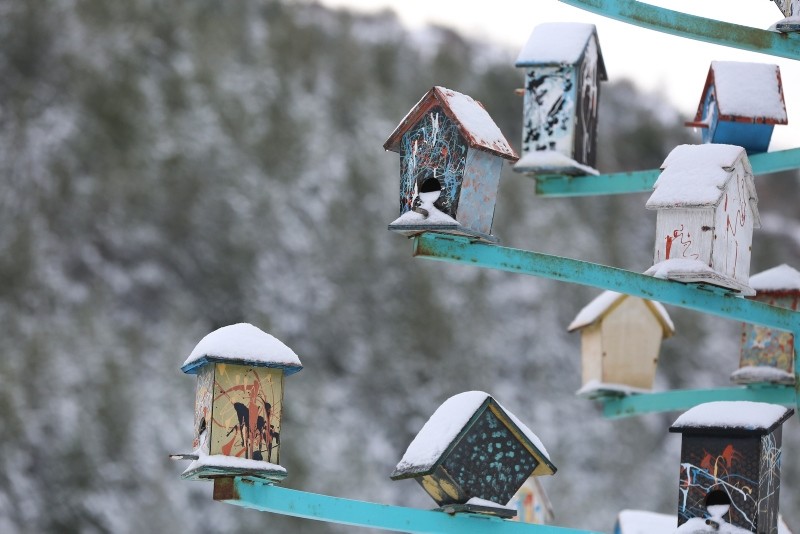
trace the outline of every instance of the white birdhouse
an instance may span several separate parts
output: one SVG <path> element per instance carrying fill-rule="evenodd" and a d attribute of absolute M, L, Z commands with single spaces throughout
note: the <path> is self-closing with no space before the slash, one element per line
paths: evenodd
<path fill-rule="evenodd" d="M 738 146 L 715 144 L 677 146 L 668 156 L 661 167 L 662 171 L 654 186 L 654 191 L 646 204 L 647 209 L 657 210 L 656 237 L 653 266 L 645 273 L 658 277 L 689 283 L 701 283 L 730 289 L 748 296 L 755 293 L 748 284 L 753 229 L 761 227 L 752 170 L 744 149 Z"/>
<path fill-rule="evenodd" d="M 582 387 L 577 394 L 589 397 L 616 395 L 652 390 L 662 339 L 674 334 L 674 326 L 664 307 L 659 303 L 606 290 L 580 311 L 568 328 L 569 332 L 581 330 L 582 376 Z"/>

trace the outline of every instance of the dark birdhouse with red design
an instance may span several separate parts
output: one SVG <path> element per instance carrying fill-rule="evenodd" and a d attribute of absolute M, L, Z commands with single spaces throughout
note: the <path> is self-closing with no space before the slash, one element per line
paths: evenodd
<path fill-rule="evenodd" d="M 782 424 L 795 412 L 791 408 L 772 404 L 742 401 L 719 401 L 700 405 L 687 411 L 675 421 L 669 431 L 682 433 L 682 444 L 678 501 L 678 532 L 732 531 L 733 526 L 749 532 L 769 534 L 777 531 L 779 503 Z"/>
<path fill-rule="evenodd" d="M 225 476 L 247 476 L 277 482 L 288 476 L 286 470 L 280 465 L 281 429 L 284 377 L 299 372 L 303 368 L 298 357 L 289 347 L 251 324 L 241 323 L 221 328 L 205 336 L 197 345 L 183 364 L 182 369 L 185 373 L 197 375 L 194 450 L 191 454 L 175 455 L 174 458 L 194 460 L 181 476 L 190 479 L 213 479 Z"/>
<path fill-rule="evenodd" d="M 428 231 L 467 236 L 490 242 L 498 241 L 491 232 L 499 181 L 503 160 L 514 162 L 518 157 L 481 103 L 464 94 L 437 86 L 428 91 L 402 121 L 384 144 L 384 149 L 400 153 L 400 215 L 388 228 L 409 237 Z"/>
<path fill-rule="evenodd" d="M 485 392 L 471 391 L 452 396 L 438 408 L 412 442 L 391 475 L 392 480 L 414 478 L 437 503 L 447 511 L 477 511 L 514 516 L 516 511 L 505 506 L 530 476 L 553 475 L 556 470 L 539 438 L 512 414 Z"/>
<path fill-rule="evenodd" d="M 795 362 L 794 338 L 791 332 L 745 323 L 743 326 L 740 368 L 731 375 L 732 381 L 742 384 L 769 383 L 795 385 Z M 797 311 L 800 306 L 800 272 L 784 264 L 752 276 L 749 283 L 757 294 L 751 298 L 770 305 Z"/>

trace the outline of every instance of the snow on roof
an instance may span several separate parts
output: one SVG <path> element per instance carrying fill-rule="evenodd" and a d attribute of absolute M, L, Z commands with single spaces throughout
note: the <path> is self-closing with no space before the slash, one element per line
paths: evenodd
<path fill-rule="evenodd" d="M 399 151 L 399 143 L 402 136 L 407 130 L 416 124 L 421 117 L 436 100 L 452 117 L 458 125 L 461 133 L 471 146 L 488 151 L 506 159 L 516 161 L 518 156 L 481 103 L 464 94 L 439 86 L 434 86 L 420 100 L 403 119 L 384 144 L 386 150 Z"/>
<path fill-rule="evenodd" d="M 424 472 L 433 467 L 455 438 L 459 435 L 475 413 L 490 395 L 481 391 L 471 391 L 458 394 L 448 399 L 436 410 L 410 444 L 402 458 L 395 468 L 395 472 Z M 500 406 L 513 422 L 544 456 L 549 460 L 549 455 L 538 437 L 525 425 L 510 412 Z"/>
<path fill-rule="evenodd" d="M 726 61 L 712 61 L 709 76 L 713 76 L 718 108 L 720 115 L 735 117 L 767 118 L 778 124 L 788 124 L 787 114 L 781 86 L 779 66 L 772 64 Z"/>
<path fill-rule="evenodd" d="M 699 405 L 689 410 L 679 417 L 673 424 L 669 431 L 682 431 L 686 429 L 724 429 L 769 432 L 786 419 L 793 413 L 792 409 L 779 405 L 760 402 L 742 401 L 716 401 Z"/>
<path fill-rule="evenodd" d="M 568 23 L 545 23 L 535 26 L 527 41 L 520 52 L 514 66 L 520 67 L 541 64 L 576 64 L 583 55 L 589 40 L 596 32 L 596 26 L 592 24 L 566 22 Z"/>
<path fill-rule="evenodd" d="M 673 534 L 677 526 L 677 516 L 638 510 L 623 510 L 619 513 L 617 522 L 619 527 L 620 534 Z"/>
<path fill-rule="evenodd" d="M 693 207 L 716 206 L 722 198 L 725 186 L 733 175 L 732 169 L 742 157 L 745 163 L 745 168 L 752 180 L 752 171 L 744 149 L 738 146 L 721 144 L 702 144 L 700 145 L 680 145 L 674 148 L 667 157 L 661 167 L 662 171 L 654 185 L 654 191 L 646 203 L 648 209 L 671 207 Z M 750 196 L 756 196 L 753 189 Z M 751 203 L 754 210 L 756 203 Z"/>
<path fill-rule="evenodd" d="M 568 327 L 568 331 L 573 331 L 579 328 L 590 325 L 601 318 L 616 304 L 629 296 L 621 293 L 610 291 L 605 291 L 580 310 L 576 317 Z M 663 326 L 666 333 L 674 333 L 674 325 L 665 308 L 659 302 L 651 301 L 645 301 L 656 314 Z"/>
<path fill-rule="evenodd" d="M 220 328 L 208 334 L 198 343 L 182 366 L 184 372 L 190 373 L 207 362 L 214 361 L 230 361 L 269 367 L 280 367 L 293 372 L 299 371 L 302 367 L 299 357 L 287 346 L 271 335 L 248 323 L 240 323 Z"/>
<path fill-rule="evenodd" d="M 749 281 L 750 286 L 757 291 L 763 292 L 800 290 L 800 272 L 791 267 L 786 264 L 782 264 L 765 271 L 750 276 Z"/>

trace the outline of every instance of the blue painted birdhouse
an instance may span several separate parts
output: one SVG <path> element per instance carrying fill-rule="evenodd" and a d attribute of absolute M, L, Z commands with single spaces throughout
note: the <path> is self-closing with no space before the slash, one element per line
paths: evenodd
<path fill-rule="evenodd" d="M 466 95 L 441 87 L 436 86 L 426 93 L 402 121 L 384 144 L 384 149 L 400 153 L 400 216 L 389 225 L 389 229 L 410 236 L 429 231 L 469 236 L 492 243 L 498 240 L 490 234 L 503 160 L 516 161 L 518 157 L 481 103 Z"/>
<path fill-rule="evenodd" d="M 754 295 L 755 291 L 748 285 L 753 229 L 761 226 L 752 169 L 744 149 L 738 146 L 717 144 L 681 145 L 672 150 L 662 165 L 662 171 L 654 185 L 654 191 L 646 203 L 646 208 L 657 210 L 654 264 L 645 274 L 687 283 L 697 283 L 726 288 L 746 296 Z"/>
<path fill-rule="evenodd" d="M 549 23 L 536 26 L 518 57 L 515 66 L 525 70 L 525 80 L 523 114 L 522 156 L 513 169 L 519 172 L 538 175 L 579 175 L 595 174 L 597 121 L 600 92 L 600 81 L 607 81 L 607 76 L 595 26 L 591 24 L 573 23 Z"/>
<path fill-rule="evenodd" d="M 414 439 L 391 475 L 392 480 L 414 478 L 439 505 L 453 511 L 484 511 L 498 506 L 502 510 L 511 510 L 510 515 L 515 515 L 517 511 L 504 507 L 530 476 L 553 475 L 556 470 L 539 438 L 512 414 L 485 392 L 472 391 L 459 394 L 445 401 L 434 413 Z"/>
<path fill-rule="evenodd" d="M 701 129 L 702 142 L 735 145 L 744 147 L 748 154 L 762 153 L 768 150 L 774 126 L 788 123 L 779 66 L 770 64 L 723 61 L 712 61 L 694 121 L 685 124 Z"/>
<path fill-rule="evenodd" d="M 719 401 L 699 405 L 680 416 L 670 428 L 670 432 L 682 433 L 678 503 L 678 532 L 707 532 L 710 525 L 716 531 L 733 531 L 731 527 L 738 527 L 748 532 L 772 533 L 777 531 L 782 437 L 781 426 L 794 412 L 791 408 L 766 403 L 742 401 Z"/>
<path fill-rule="evenodd" d="M 745 323 L 743 327 L 740 366 L 731 376 L 732 381 L 741 384 L 770 383 L 795 385 L 795 363 L 794 338 L 791 332 Z M 749 282 L 757 294 L 750 298 L 770 305 L 797 311 L 800 306 L 800 272 L 784 264 L 752 276 Z"/>
<path fill-rule="evenodd" d="M 279 465 L 284 376 L 293 374 L 303 369 L 299 359 L 289 347 L 251 324 L 240 323 L 218 329 L 204 337 L 196 346 L 182 366 L 184 373 L 197 375 L 194 449 L 191 454 L 174 455 L 173 458 L 194 460 L 181 476 L 188 479 L 216 479 L 220 477 L 246 476 L 276 482 L 287 476 L 286 469 Z"/>

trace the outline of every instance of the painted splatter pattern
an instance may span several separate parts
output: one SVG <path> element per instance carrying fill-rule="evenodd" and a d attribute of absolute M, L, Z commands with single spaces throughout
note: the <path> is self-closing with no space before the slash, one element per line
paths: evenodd
<path fill-rule="evenodd" d="M 575 136 L 574 151 L 574 159 L 581 163 L 594 167 L 596 159 L 596 144 L 595 139 L 596 135 L 599 97 L 598 58 L 599 53 L 596 40 L 592 37 L 588 42 L 582 66 L 579 88 L 580 92 L 578 99 L 579 104 L 576 111 L 576 130 L 580 134 Z"/>
<path fill-rule="evenodd" d="M 442 192 L 437 202 L 441 205 L 439 209 L 451 217 L 456 218 L 459 188 L 463 178 L 468 147 L 455 122 L 450 119 L 439 106 L 435 106 L 411 129 L 403 136 L 400 148 L 401 158 L 400 215 L 409 211 L 423 181 L 432 173 L 439 182 Z"/>
<path fill-rule="evenodd" d="M 524 105 L 524 116 L 522 149 L 524 153 L 534 151 L 553 150 L 572 158 L 573 128 L 572 124 L 575 107 L 573 88 L 575 84 L 575 73 L 573 67 L 568 64 L 555 67 L 548 66 L 529 69 L 526 74 L 526 89 Z"/>
<path fill-rule="evenodd" d="M 794 356 L 793 335 L 789 332 L 745 323 L 742 336 L 742 349 L 741 366 L 768 366 L 783 370 L 789 373 L 794 373 Z M 800 294 L 787 292 L 786 294 L 770 295 L 763 296 L 759 294 L 755 299 L 768 304 L 797 311 L 800 300 Z"/>

